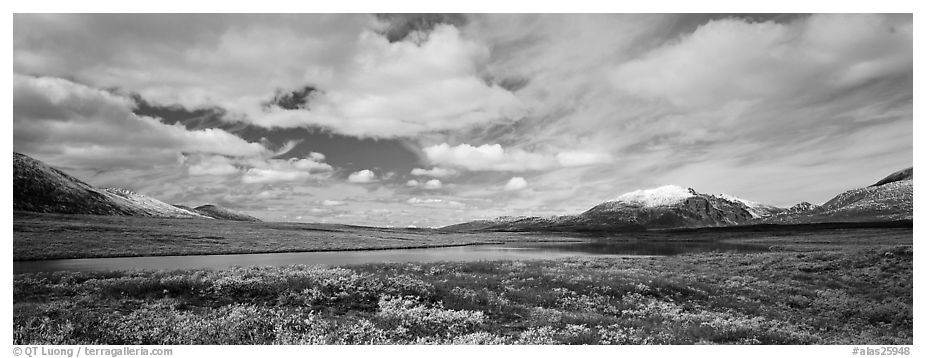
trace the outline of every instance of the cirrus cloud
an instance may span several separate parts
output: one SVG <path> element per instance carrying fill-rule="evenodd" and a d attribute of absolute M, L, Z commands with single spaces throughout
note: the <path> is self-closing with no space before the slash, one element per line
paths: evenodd
<path fill-rule="evenodd" d="M 824 14 L 812 16 L 786 24 L 770 22 L 753 23 L 737 19 L 715 20 L 701 26 L 690 34 L 615 68 L 611 77 L 615 86 L 634 95 L 666 99 L 673 104 L 685 107 L 712 107 L 739 100 L 761 99 L 765 100 L 799 96 L 815 97 L 874 79 L 908 74 L 912 66 L 912 23 L 903 15 Z"/>

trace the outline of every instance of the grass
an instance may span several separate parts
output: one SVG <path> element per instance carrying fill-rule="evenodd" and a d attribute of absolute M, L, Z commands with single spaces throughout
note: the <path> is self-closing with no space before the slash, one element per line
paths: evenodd
<path fill-rule="evenodd" d="M 514 241 L 546 241 L 550 238 L 520 234 L 493 234 L 490 238 L 483 235 L 460 233 L 445 233 L 427 229 L 402 229 L 361 227 L 331 224 L 316 224 L 220 221 L 214 220 L 48 214 L 16 212 L 14 216 L 13 233 L 13 261 L 80 258 L 215 254 L 232 254 L 286 252 L 362 250 L 453 246 Z"/>
<path fill-rule="evenodd" d="M 779 251 L 746 254 L 710 253 L 648 258 L 581 258 L 554 260 L 475 262 L 420 264 L 378 264 L 342 267 L 298 266 L 143 272 L 62 272 L 14 275 L 14 344 L 703 344 L 912 344 L 912 230 L 906 230 L 901 239 L 843 233 L 854 238 L 842 245 L 835 235 L 809 234 L 759 238 L 779 246 Z"/>
<path fill-rule="evenodd" d="M 468 245 L 485 243 L 571 241 L 600 236 L 600 234 L 528 233 L 462 233 L 425 229 L 378 228 L 328 224 L 279 223 L 273 222 L 243 222 L 215 220 L 50 214 L 15 212 L 13 223 L 13 261 L 110 257 L 222 254 L 238 254 L 440 247 Z M 641 232 L 610 235 L 609 240 L 625 242 L 644 241 L 730 241 L 742 244 L 799 245 L 831 246 L 835 244 L 869 244 L 871 235 L 876 235 L 881 243 L 909 243 L 910 229 L 886 228 L 826 229 L 786 228 L 782 230 L 759 232 L 700 230 L 688 232 Z"/>

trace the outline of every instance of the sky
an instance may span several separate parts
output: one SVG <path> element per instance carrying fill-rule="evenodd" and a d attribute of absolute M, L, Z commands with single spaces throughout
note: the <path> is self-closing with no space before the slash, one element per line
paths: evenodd
<path fill-rule="evenodd" d="M 912 16 L 908 14 L 384 14 L 225 14 L 13 14 L 13 148 L 100 187 L 124 187 L 169 203 L 192 206 L 216 204 L 271 221 L 320 222 L 364 225 L 433 227 L 505 215 L 573 215 L 627 192 L 670 184 L 785 207 L 804 201 L 819 204 L 848 189 L 865 186 L 913 163 Z"/>

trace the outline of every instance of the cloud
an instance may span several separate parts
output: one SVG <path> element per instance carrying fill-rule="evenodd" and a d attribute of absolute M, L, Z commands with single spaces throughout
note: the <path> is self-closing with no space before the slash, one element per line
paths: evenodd
<path fill-rule="evenodd" d="M 686 107 L 706 107 L 719 106 L 732 101 L 802 96 L 816 97 L 832 91 L 859 85 L 873 79 L 908 74 L 912 65 L 912 25 L 906 16 L 838 14 L 812 16 L 786 24 L 770 22 L 753 23 L 737 19 L 716 20 L 703 25 L 690 34 L 615 68 L 612 79 L 615 86 L 634 95 L 665 99 L 674 105 Z"/>
<path fill-rule="evenodd" d="M 331 171 L 333 168 L 329 164 L 317 162 L 316 160 L 317 156 L 311 156 L 308 158 L 299 159 L 291 158 L 285 162 L 293 167 L 293 168 L 310 172 L 318 172 Z M 312 154 L 318 154 L 317 152 Z M 325 158 L 322 155 L 321 158 Z"/>
<path fill-rule="evenodd" d="M 318 156 L 303 158 L 276 159 L 258 158 L 245 158 L 240 161 L 245 165 L 251 166 L 242 178 L 242 182 L 246 184 L 260 184 L 303 181 L 321 173 L 327 173 L 332 171 L 333 167 L 325 163 L 317 162 L 314 158 L 322 158 L 325 156 Z"/>
<path fill-rule="evenodd" d="M 564 167 L 574 167 L 591 165 L 608 163 L 612 161 L 612 157 L 606 153 L 587 152 L 579 151 L 567 151 L 556 154 L 557 163 Z"/>
<path fill-rule="evenodd" d="M 310 152 L 308 157 L 317 162 L 321 162 L 325 160 L 326 158 L 326 156 L 324 154 L 316 152 Z"/>
<path fill-rule="evenodd" d="M 377 18 L 385 20 L 387 26 L 381 31 L 391 43 L 403 40 L 410 36 L 414 36 L 413 41 L 420 42 L 426 40 L 429 32 L 441 24 L 446 24 L 461 25 L 466 23 L 466 19 L 465 15 L 444 13 L 438 14 L 426 14 L 422 13 L 410 14 L 404 14 L 389 13 L 385 14 L 377 14 Z"/>
<path fill-rule="evenodd" d="M 432 163 L 473 170 L 521 171 L 526 170 L 539 170 L 548 169 L 557 164 L 552 157 L 520 150 L 505 150 L 500 144 L 473 146 L 466 143 L 451 147 L 447 143 L 422 148 L 426 156 Z"/>
<path fill-rule="evenodd" d="M 65 163 L 72 166 L 101 167 L 105 168 L 117 165 L 121 167 L 140 167 L 175 163 L 182 153 L 199 153 L 232 156 L 257 156 L 266 155 L 271 152 L 260 143 L 250 143 L 234 135 L 219 129 L 188 130 L 179 125 L 167 125 L 154 118 L 135 115 L 132 111 L 134 102 L 129 98 L 59 78 L 37 77 L 14 74 L 13 93 L 14 150 L 25 152 L 53 163 Z M 227 167 L 209 170 L 229 171 Z"/>
<path fill-rule="evenodd" d="M 322 203 L 322 205 L 327 206 L 339 206 L 346 205 L 346 202 L 342 201 L 332 200 L 323 200 Z"/>
<path fill-rule="evenodd" d="M 434 198 L 423 198 L 413 197 L 405 201 L 407 202 L 405 203 L 417 206 L 440 207 L 449 207 L 460 208 L 465 207 L 465 204 L 457 201 Z"/>
<path fill-rule="evenodd" d="M 487 58 L 489 50 L 475 42 L 464 40 L 453 26 L 439 25 L 429 34 L 425 42 L 418 44 L 406 41 L 391 43 L 378 34 L 366 33 L 361 35 L 355 57 L 348 60 L 352 65 L 344 70 L 343 76 L 320 87 L 323 94 L 312 97 L 308 110 L 301 108 L 289 110 L 275 108 L 267 113 L 248 113 L 252 123 L 267 127 L 320 126 L 338 133 L 362 137 L 392 138 L 413 136 L 419 133 L 459 129 L 498 121 L 509 122 L 519 119 L 523 114 L 523 106 L 514 94 L 494 84 L 487 84 L 477 73 L 478 64 Z"/>
<path fill-rule="evenodd" d="M 234 165 L 232 160 L 224 156 L 198 156 L 202 158 L 195 163 L 188 165 L 188 173 L 193 176 L 209 175 L 216 176 L 225 176 L 239 173 L 239 169 Z"/>
<path fill-rule="evenodd" d="M 261 184 L 285 182 L 297 181 L 304 180 L 310 177 L 310 173 L 303 171 L 293 171 L 272 169 L 252 168 L 247 170 L 242 178 L 242 182 L 246 184 Z"/>
<path fill-rule="evenodd" d="M 369 183 L 374 181 L 376 177 L 373 171 L 365 169 L 353 173 L 348 176 L 348 181 L 352 183 Z"/>
<path fill-rule="evenodd" d="M 453 130 L 497 122 L 512 122 L 523 116 L 524 106 L 513 93 L 484 79 L 480 69 L 489 58 L 490 49 L 482 43 L 467 39 L 452 25 L 431 23 L 414 39 L 391 42 L 379 31 L 389 26 L 373 16 L 361 14 L 242 15 L 120 14 L 81 14 L 43 15 L 17 14 L 14 23 L 14 72 L 67 76 L 103 88 L 116 87 L 135 92 L 154 103 L 165 105 L 179 104 L 188 109 L 219 107 L 226 111 L 226 121 L 244 121 L 267 128 L 320 127 L 342 134 L 360 137 L 383 138 L 409 137 L 424 132 Z"/>
<path fill-rule="evenodd" d="M 410 180 L 406 182 L 406 186 L 412 187 L 416 187 L 420 185 L 419 181 L 415 180 Z"/>
<path fill-rule="evenodd" d="M 527 184 L 526 180 L 522 177 L 513 177 L 505 184 L 504 190 L 509 191 L 515 191 L 520 190 L 526 188 L 528 184 Z"/>
<path fill-rule="evenodd" d="M 360 35 L 380 26 L 375 18 L 369 15 L 193 14 L 54 14 L 42 15 L 20 14 L 14 20 L 14 72 L 66 76 L 103 88 L 116 87 L 139 93 L 145 98 L 162 105 L 180 104 L 189 109 L 217 106 L 236 112 L 261 109 L 261 104 L 280 90 L 292 90 L 314 83 L 326 83 L 354 56 Z"/>
<path fill-rule="evenodd" d="M 416 176 L 428 176 L 440 178 L 451 176 L 457 174 L 456 170 L 437 167 L 433 167 L 435 168 L 429 169 L 415 168 L 411 170 L 410 174 Z"/>
<path fill-rule="evenodd" d="M 45 134 L 72 133 L 59 128 L 30 130 L 31 121 L 14 120 L 14 148 L 39 153 L 38 158 L 78 168 L 93 183 L 131 183 L 160 199 L 183 203 L 229 202 L 274 219 L 373 224 L 435 226 L 495 215 L 574 214 L 629 190 L 670 182 L 708 192 L 731 192 L 751 200 L 779 204 L 822 200 L 844 190 L 873 182 L 872 173 L 893 171 L 913 163 L 912 14 L 799 15 L 751 19 L 729 14 L 474 14 L 455 20 L 429 20 L 408 26 L 366 15 L 14 15 L 14 72 L 66 77 L 89 88 L 119 88 L 121 92 L 136 92 L 157 106 L 182 105 L 188 109 L 208 107 L 227 115 L 219 126 L 249 139 L 219 146 L 220 131 L 208 134 L 204 152 L 182 141 L 163 144 L 163 132 L 175 133 L 174 128 L 112 127 L 104 121 L 90 128 L 110 135 L 95 147 L 96 139 L 59 146 Z M 384 173 L 410 173 L 412 187 L 364 186 L 324 178 L 374 167 L 377 182 L 391 182 Z M 357 203 L 370 211 L 309 211 L 323 200 Z M 21 106 L 19 101 L 13 111 L 19 118 L 42 118 L 56 106 Z M 325 131 L 378 138 L 375 153 L 361 153 L 353 143 L 374 141 L 326 135 Z M 131 112 L 131 104 L 99 106 L 87 97 L 80 100 L 104 116 Z M 408 198 L 432 179 L 442 180 L 441 197 Z M 513 175 L 531 179 L 522 191 L 498 195 Z M 330 156 L 331 171 L 295 163 L 305 158 L 324 164 L 326 159 L 305 153 L 319 150 Z M 292 133 L 313 132 L 298 146 L 270 147 Z M 457 171 L 451 186 L 437 169 Z M 240 185 L 245 175 L 261 184 Z M 195 131 L 178 126 L 178 138 Z M 141 138 L 153 133 L 160 139 L 149 143 Z M 132 140 L 122 140 L 121 133 L 135 133 Z M 99 175 L 95 168 L 111 168 Z"/>
<path fill-rule="evenodd" d="M 433 179 L 429 180 L 423 184 L 423 188 L 431 190 L 438 189 L 442 188 L 442 184 L 440 180 L 436 179 Z"/>
<path fill-rule="evenodd" d="M 445 143 L 423 148 L 423 151 L 430 162 L 438 164 L 472 170 L 511 171 L 542 170 L 553 169 L 559 167 L 575 167 L 602 164 L 611 162 L 612 158 L 609 154 L 604 153 L 581 151 L 564 151 L 554 156 L 550 155 L 530 152 L 518 149 L 505 149 L 499 144 L 474 146 L 467 144 L 452 146 Z M 447 170 L 436 167 L 430 170 L 416 168 L 412 170 L 412 175 L 429 175 L 438 177 L 448 175 Z"/>

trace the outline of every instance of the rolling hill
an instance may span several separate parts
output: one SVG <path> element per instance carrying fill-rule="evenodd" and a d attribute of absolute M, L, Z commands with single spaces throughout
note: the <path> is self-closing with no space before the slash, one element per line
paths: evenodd
<path fill-rule="evenodd" d="M 784 223 L 788 224 L 805 223 L 884 221 L 913 220 L 913 168 L 911 167 L 892 173 L 870 186 L 849 190 L 837 195 L 825 203 L 819 206 L 808 207 L 804 210 L 796 212 L 787 212 L 772 216 L 762 221 L 768 223 Z"/>
<path fill-rule="evenodd" d="M 125 189 L 119 188 L 98 189 L 74 177 L 29 156 L 13 152 L 13 172 L 14 211 L 20 211 L 44 213 L 127 216 L 177 218 L 220 219 L 226 220 L 259 221 L 259 219 L 213 205 L 205 205 L 193 209 L 168 204 L 154 198 Z"/>
<path fill-rule="evenodd" d="M 255 217 L 242 213 L 214 205 L 202 205 L 191 210 L 201 215 L 217 219 L 240 221 L 262 221 Z"/>
<path fill-rule="evenodd" d="M 98 190 L 82 181 L 31 157 L 18 153 L 13 153 L 13 186 L 14 200 L 13 205 L 14 211 L 26 211 L 48 213 L 107 215 L 151 216 L 145 210 L 122 198 L 105 191 Z"/>

